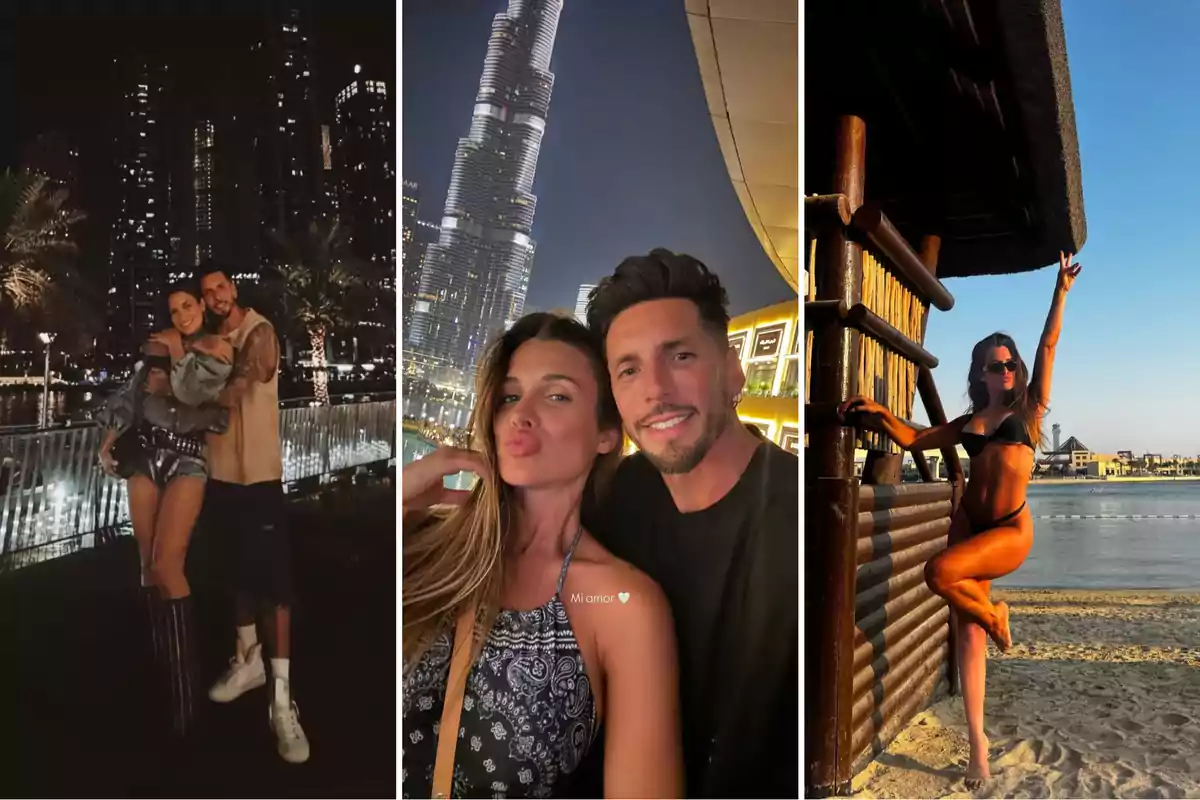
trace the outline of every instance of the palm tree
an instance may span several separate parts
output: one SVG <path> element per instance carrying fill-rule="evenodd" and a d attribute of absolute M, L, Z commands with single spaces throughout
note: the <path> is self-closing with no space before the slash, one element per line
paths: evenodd
<path fill-rule="evenodd" d="M 279 246 L 283 257 L 279 275 L 283 282 L 283 296 L 288 316 L 303 327 L 308 335 L 312 350 L 314 396 L 319 404 L 329 404 L 326 352 L 326 339 L 329 333 L 353 321 L 362 307 L 356 291 L 362 284 L 362 263 L 350 252 L 346 229 L 335 219 L 329 222 L 314 220 L 302 236 L 293 237 L 279 230 L 272 231 L 272 237 Z"/>
<path fill-rule="evenodd" d="M 78 248 L 70 238 L 70 228 L 85 217 L 84 212 L 64 207 L 70 192 L 63 188 L 49 191 L 47 176 L 7 171 L 0 176 L 0 307 L 19 309 L 35 306 L 44 300 L 52 283 L 71 274 Z"/>

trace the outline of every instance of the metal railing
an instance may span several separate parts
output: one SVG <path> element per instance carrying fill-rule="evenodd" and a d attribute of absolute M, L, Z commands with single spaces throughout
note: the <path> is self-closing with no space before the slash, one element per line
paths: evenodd
<path fill-rule="evenodd" d="M 103 473 L 96 457 L 104 431 L 94 425 L 82 425 L 64 429 L 0 436 L 0 572 L 48 560 L 93 544 L 94 538 L 114 535 L 129 519 L 126 482 Z M 334 406 L 282 409 L 279 414 L 285 484 L 396 457 L 396 404 L 393 400 Z"/>

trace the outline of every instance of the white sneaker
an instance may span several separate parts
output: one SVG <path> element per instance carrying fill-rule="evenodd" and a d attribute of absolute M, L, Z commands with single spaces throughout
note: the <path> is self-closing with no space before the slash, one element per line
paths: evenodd
<path fill-rule="evenodd" d="M 310 751 L 309 743 L 299 723 L 297 706 L 294 701 L 287 705 L 271 702 L 269 709 L 269 718 L 277 739 L 277 749 L 280 756 L 287 762 L 296 764 L 303 763 L 309 759 Z"/>
<path fill-rule="evenodd" d="M 209 691 L 209 698 L 215 702 L 224 703 L 231 702 L 246 692 L 265 685 L 266 677 L 260 643 L 252 646 L 244 658 L 237 655 L 231 658 L 228 669 Z"/>

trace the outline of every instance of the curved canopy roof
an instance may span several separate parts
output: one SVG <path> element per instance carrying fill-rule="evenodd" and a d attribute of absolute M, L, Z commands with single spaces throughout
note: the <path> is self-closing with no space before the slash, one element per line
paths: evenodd
<path fill-rule="evenodd" d="M 796 290 L 802 258 L 799 227 L 798 136 L 798 3 L 794 0 L 685 0 L 687 15 L 711 117 L 730 177 L 749 221 L 769 257 L 790 286 Z"/>
<path fill-rule="evenodd" d="M 1086 238 L 1081 171 L 1060 0 L 811 0 L 806 4 L 805 187 L 807 194 L 826 194 L 832 190 L 837 119 L 844 114 L 860 116 L 866 126 L 866 199 L 877 203 L 911 243 L 928 233 L 941 235 L 938 277 L 1023 272 L 1056 263 L 1059 249 L 1078 253 Z"/>

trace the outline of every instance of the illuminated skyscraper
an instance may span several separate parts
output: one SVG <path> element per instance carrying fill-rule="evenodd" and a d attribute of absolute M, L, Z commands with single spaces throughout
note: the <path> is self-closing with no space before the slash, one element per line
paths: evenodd
<path fill-rule="evenodd" d="M 580 286 L 577 298 L 575 309 L 575 316 L 578 321 L 585 325 L 587 324 L 586 315 L 588 301 L 591 291 L 596 288 L 596 284 L 584 284 Z"/>
<path fill-rule="evenodd" d="M 337 96 L 335 101 L 336 143 L 334 150 L 338 166 L 338 213 L 343 223 L 349 226 L 351 246 L 358 257 L 374 267 L 382 289 L 394 292 L 396 255 L 396 222 L 394 214 L 395 182 L 395 143 L 392 126 L 394 103 L 390 102 L 387 82 L 366 77 L 356 66 L 354 78 Z"/>
<path fill-rule="evenodd" d="M 412 323 L 412 308 L 418 296 L 423 268 L 426 260 L 429 246 L 438 240 L 439 230 L 437 226 L 419 218 L 420 208 L 420 188 L 414 181 L 404 180 L 402 186 L 401 282 L 403 339 L 407 340 L 407 333 Z"/>
<path fill-rule="evenodd" d="M 313 71 L 312 15 L 306 4 L 269 0 L 266 30 L 252 49 L 257 65 L 255 74 L 262 77 L 265 91 L 256 107 L 255 145 L 260 196 L 260 266 L 273 267 L 278 250 L 272 238 L 272 230 L 281 230 L 293 236 L 302 235 L 318 213 L 323 179 L 321 143 L 319 137 Z"/>
<path fill-rule="evenodd" d="M 114 218 L 109 255 L 109 282 L 106 351 L 110 366 L 121 367 L 131 364 L 141 343 L 165 322 L 162 293 L 170 270 L 169 175 L 165 151 L 166 128 L 164 113 L 167 70 L 164 64 L 133 56 L 116 62 L 119 78 L 119 100 L 114 149 L 118 180 L 118 205 Z"/>
<path fill-rule="evenodd" d="M 494 18 L 469 133 L 458 143 L 437 242 L 429 247 L 414 301 L 406 346 L 411 355 L 409 374 L 420 374 L 437 385 L 470 387 L 476 362 L 489 340 L 522 314 L 536 245 L 530 237 L 536 203 L 532 188 L 553 85 L 550 62 L 563 0 L 509 0 L 507 10 Z"/>
<path fill-rule="evenodd" d="M 213 257 L 213 192 L 214 170 L 214 126 L 212 121 L 206 119 L 196 123 L 193 128 L 192 147 L 193 151 L 192 170 L 195 239 L 193 263 L 198 266 L 204 261 Z"/>

